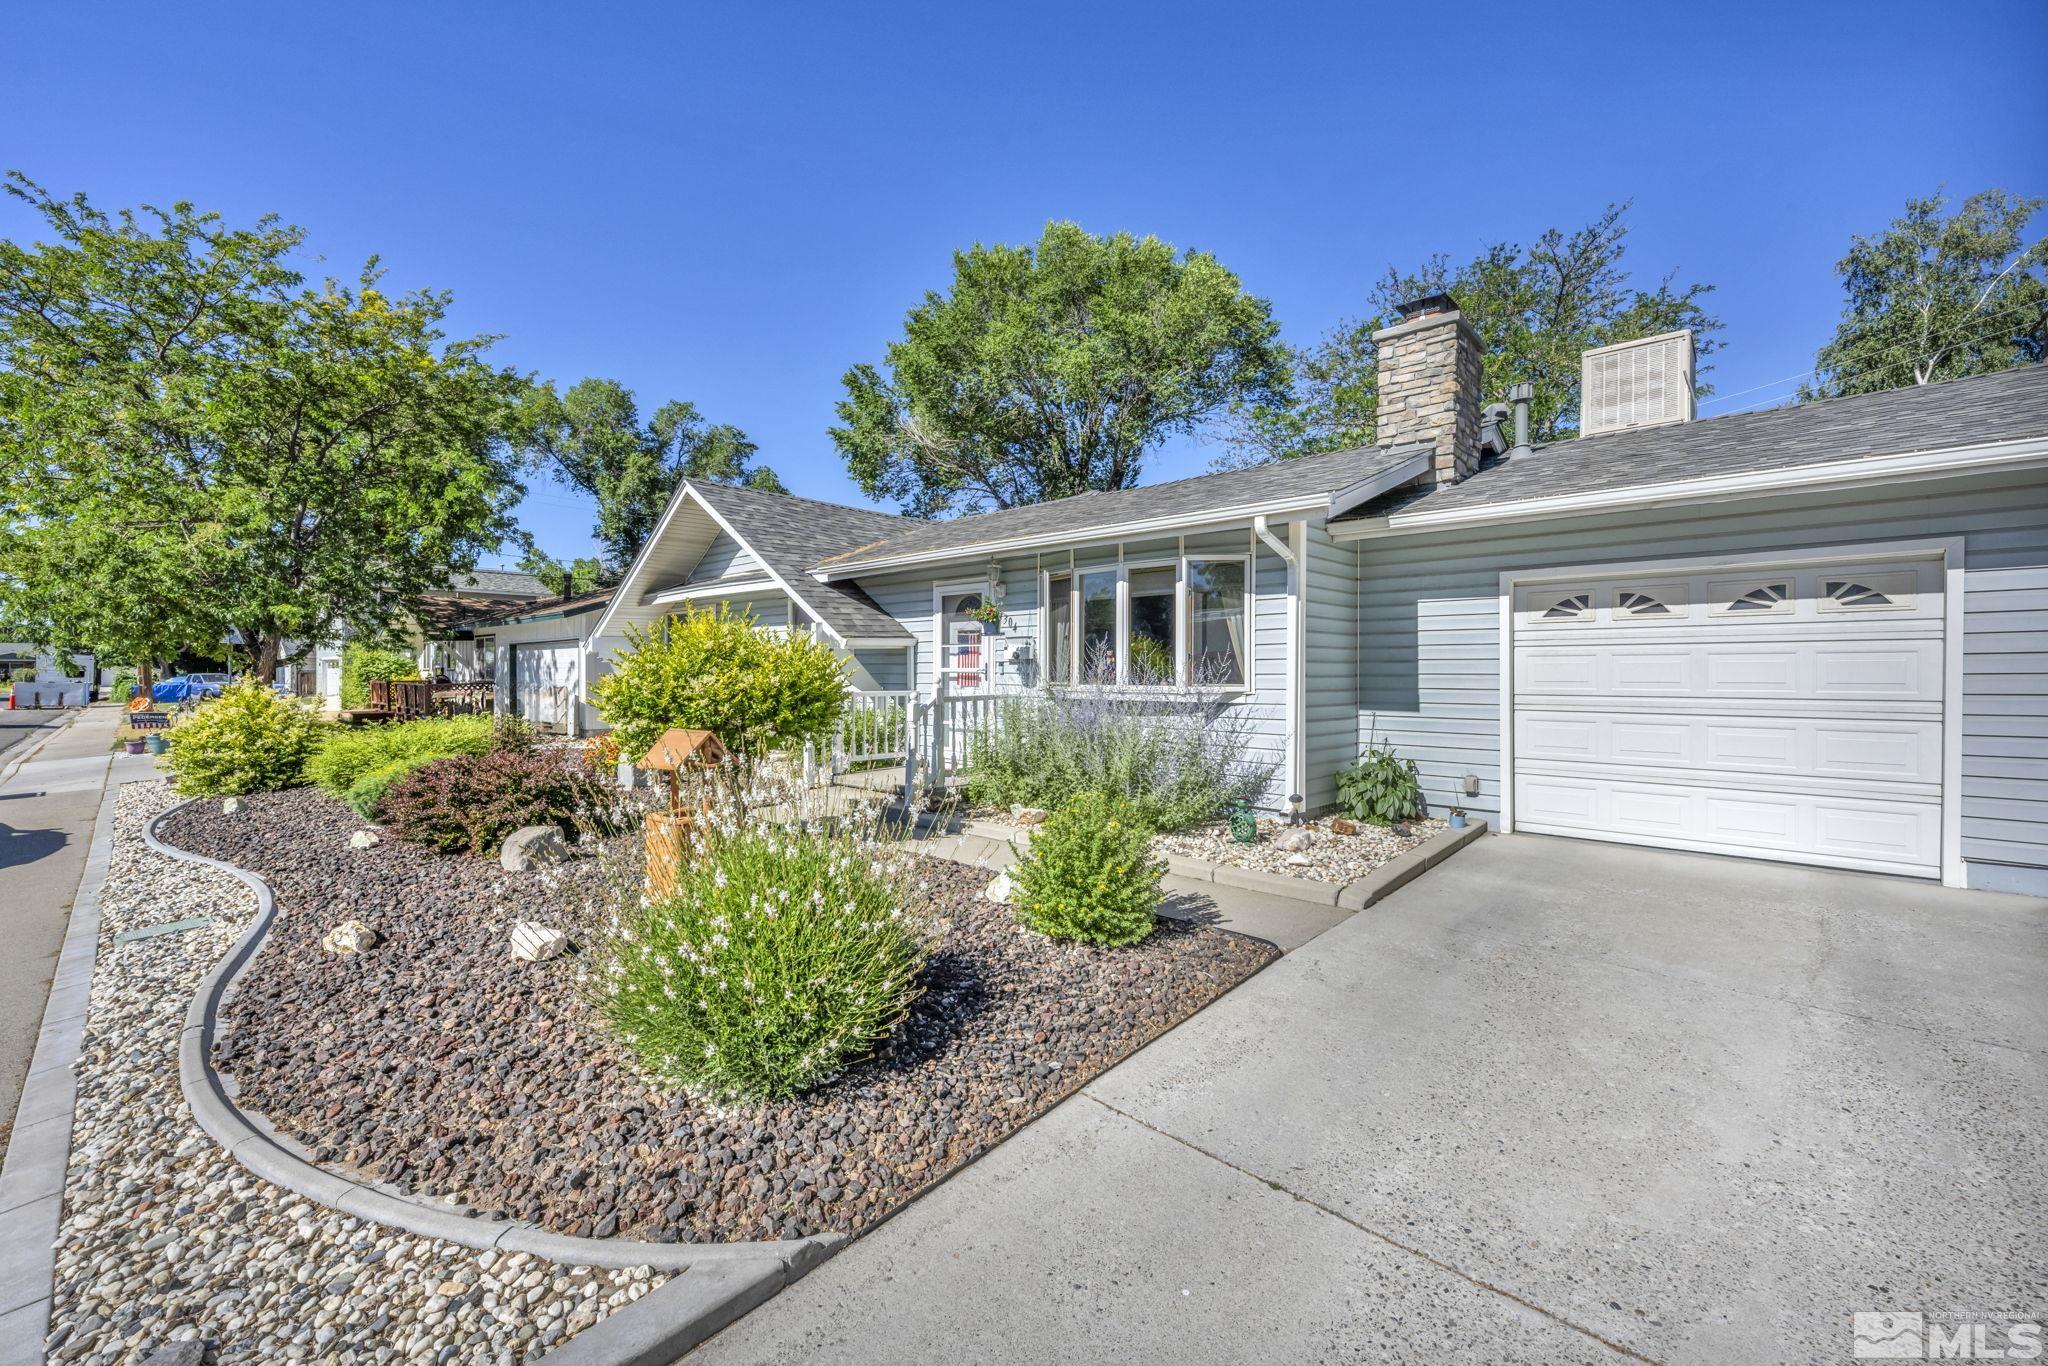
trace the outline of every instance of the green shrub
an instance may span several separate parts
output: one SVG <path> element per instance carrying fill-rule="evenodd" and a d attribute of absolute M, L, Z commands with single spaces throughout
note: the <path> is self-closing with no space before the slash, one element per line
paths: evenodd
<path fill-rule="evenodd" d="M 715 1099 L 772 1099 L 804 1092 L 878 1045 L 905 1016 L 933 942 L 925 920 L 907 905 L 915 880 L 852 834 L 754 827 L 714 836 L 681 869 L 675 894 L 630 912 L 605 947 L 599 975 L 601 1011 L 650 1072 L 663 1081 Z"/>
<path fill-rule="evenodd" d="M 224 796 L 282 789 L 303 783 L 308 761 L 318 747 L 326 728 L 309 708 L 293 700 L 278 697 L 268 686 L 246 681 L 229 685 L 218 697 L 203 703 L 189 719 L 173 727 L 167 735 L 168 757 L 178 792 L 198 796 Z"/>
<path fill-rule="evenodd" d="M 722 603 L 711 610 L 690 610 L 680 617 L 666 618 L 651 631 L 627 626 L 628 645 L 591 691 L 598 712 L 613 727 L 626 756 L 638 761 L 671 726 L 712 731 L 736 756 L 756 757 L 814 740 L 822 753 L 829 742 L 849 690 L 841 665 L 828 646 L 804 633 L 773 634 L 761 628 L 750 613 L 732 612 Z"/>
<path fill-rule="evenodd" d="M 383 800 L 390 788 L 419 765 L 406 761 L 396 761 L 363 774 L 348 788 L 341 800 L 364 819 L 373 822 L 381 820 Z"/>
<path fill-rule="evenodd" d="M 558 752 L 495 749 L 487 753 L 439 759 L 410 768 L 388 784 L 379 801 L 383 820 L 397 837 L 444 852 L 495 854 L 507 836 L 523 826 L 553 824 L 571 837 L 586 827 L 606 832 L 616 827 L 617 789 L 594 774 L 580 760 Z"/>
<path fill-rule="evenodd" d="M 112 675 L 111 681 L 102 695 L 103 699 L 115 702 L 123 706 L 129 702 L 131 692 L 137 684 L 138 677 L 134 668 L 117 668 Z"/>
<path fill-rule="evenodd" d="M 420 677 L 415 659 L 406 651 L 375 646 L 350 641 L 343 646 L 341 657 L 340 703 L 344 710 L 366 707 L 370 699 L 371 681 L 416 679 Z"/>
<path fill-rule="evenodd" d="M 1352 818 L 1386 826 L 1423 814 L 1418 774 L 1414 760 L 1397 757 L 1389 744 L 1375 741 L 1367 744 L 1357 765 L 1339 772 L 1335 778 L 1338 800 Z"/>
<path fill-rule="evenodd" d="M 1055 938 L 1118 946 L 1139 943 L 1153 931 L 1165 862 L 1153 857 L 1150 846 L 1151 831 L 1129 802 L 1099 793 L 1084 793 L 1060 807 L 1033 833 L 1026 855 L 1011 872 L 1017 888 L 1017 919 L 1027 927 Z"/>
<path fill-rule="evenodd" d="M 402 765 L 409 769 L 436 759 L 487 752 L 493 745 L 493 718 L 486 715 L 449 718 L 431 718 L 395 724 L 333 730 L 307 765 L 307 778 L 329 795 L 344 801 L 357 782 L 370 772 Z"/>
<path fill-rule="evenodd" d="M 1269 782 L 1274 765 L 1251 756 L 1249 724 L 1211 688 L 1165 688 L 1136 691 L 1074 687 L 1002 702 L 994 732 L 977 737 L 966 790 L 970 802 L 996 806 L 1020 804 L 1051 809 L 1091 790 L 1121 797 L 1132 803 L 1137 820 L 1157 830 L 1179 830 L 1213 818 L 1237 801 L 1257 799 Z"/>

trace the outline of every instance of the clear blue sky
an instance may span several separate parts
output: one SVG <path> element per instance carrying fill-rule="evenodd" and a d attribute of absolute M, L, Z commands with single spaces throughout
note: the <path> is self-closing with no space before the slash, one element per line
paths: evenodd
<path fill-rule="evenodd" d="M 2048 194 L 2048 3 L 1593 5 L 620 5 L 428 3 L 207 6 L 49 3 L 10 6 L 0 90 L 0 163 L 109 207 L 184 198 L 242 220 L 270 210 L 310 229 L 319 269 L 345 274 L 379 252 L 396 284 L 452 289 L 459 329 L 503 334 L 502 360 L 562 381 L 611 375 L 637 391 L 644 412 L 674 396 L 747 430 L 795 492 L 861 502 L 824 433 L 848 363 L 876 359 L 920 294 L 949 280 L 949 251 L 976 241 L 1029 241 L 1048 217 L 1141 232 L 1212 252 L 1273 304 L 1288 336 L 1306 342 L 1356 312 L 1384 267 L 1581 223 L 1610 200 L 1634 198 L 1631 266 L 1714 282 L 1727 330 L 1713 381 L 1725 395 L 1804 370 L 1839 310 L 1832 268 L 1854 231 L 1878 229 L 1912 193 L 1989 187 Z M 564 557 L 588 550 L 588 509 L 559 488 L 537 483 L 520 516 L 547 548 Z M 1199 472 L 1212 451 L 1184 441 L 1151 461 L 1148 480 Z M 0 206 L 0 235 L 25 236 L 34 225 L 12 204 Z M 1730 399 L 1715 412 L 1788 393 L 1790 382 Z"/>

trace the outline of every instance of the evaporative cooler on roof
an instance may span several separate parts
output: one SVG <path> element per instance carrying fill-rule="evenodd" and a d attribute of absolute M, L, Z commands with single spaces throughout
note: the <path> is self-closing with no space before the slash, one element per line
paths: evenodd
<path fill-rule="evenodd" d="M 1581 434 L 1586 436 L 1635 428 L 1691 421 L 1695 415 L 1695 373 L 1693 337 L 1687 329 L 1588 350 L 1582 353 Z"/>

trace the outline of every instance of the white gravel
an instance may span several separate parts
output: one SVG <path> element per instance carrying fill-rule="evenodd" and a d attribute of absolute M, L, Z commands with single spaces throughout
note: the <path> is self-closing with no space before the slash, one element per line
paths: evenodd
<path fill-rule="evenodd" d="M 1257 844 L 1237 844 L 1231 837 L 1227 823 L 1221 822 L 1154 837 L 1154 848 L 1161 853 L 1281 875 L 1335 883 L 1349 883 L 1414 848 L 1447 828 L 1444 820 L 1420 819 L 1405 823 L 1406 836 L 1392 829 L 1358 822 L 1355 834 L 1333 833 L 1328 818 L 1303 823 L 1310 843 L 1293 862 L 1295 852 L 1279 848 L 1275 841 L 1291 828 L 1282 819 L 1260 819 Z"/>
<path fill-rule="evenodd" d="M 196 1338 L 212 1342 L 218 1362 L 515 1362 L 538 1354 L 662 1283 L 661 1273 L 563 1267 L 522 1254 L 480 1252 L 395 1231 L 323 1208 L 251 1176 L 197 1128 L 179 1090 L 176 1048 L 187 1005 L 204 974 L 235 942 L 254 910 L 253 897 L 225 873 L 152 855 L 141 842 L 143 825 L 178 800 L 164 784 L 128 784 L 119 795 L 100 946 L 79 1069 L 78 1107 L 58 1241 L 50 1360 L 89 1363 L 140 1362 L 157 1346 Z M 113 946 L 117 932 L 207 915 L 213 925 Z"/>

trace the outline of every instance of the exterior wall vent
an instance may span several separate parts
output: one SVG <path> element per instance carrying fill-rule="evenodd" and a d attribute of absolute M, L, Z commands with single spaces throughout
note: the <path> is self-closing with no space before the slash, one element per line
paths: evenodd
<path fill-rule="evenodd" d="M 1695 416 L 1695 360 L 1692 332 L 1686 329 L 1583 351 L 1580 432 L 1587 436 L 1608 432 L 1691 421 Z"/>

